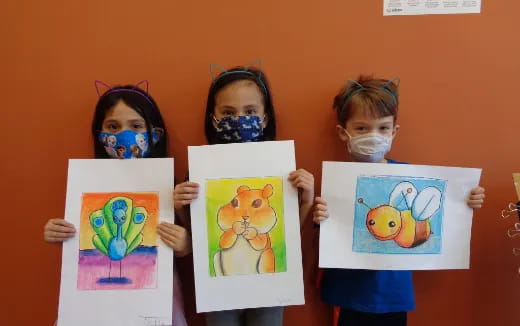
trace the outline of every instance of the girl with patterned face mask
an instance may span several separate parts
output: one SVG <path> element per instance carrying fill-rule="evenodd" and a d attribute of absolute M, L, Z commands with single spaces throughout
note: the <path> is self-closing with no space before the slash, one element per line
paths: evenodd
<path fill-rule="evenodd" d="M 205 132 L 209 145 L 216 144 L 239 143 L 274 140 L 276 135 L 276 123 L 271 93 L 265 75 L 261 70 L 253 68 L 238 67 L 230 70 L 220 69 L 223 71 L 212 81 L 209 91 L 207 102 L 205 120 Z M 270 326 L 281 326 L 283 321 L 283 307 L 266 307 L 262 308 L 239 309 L 206 313 L 206 326 L 213 326 L 224 325 L 229 326 L 265 325 Z M 305 218 L 310 212 L 312 207 L 314 190 L 314 176 L 302 168 L 289 174 L 289 180 L 293 186 L 298 188 L 300 193 L 300 220 L 302 224 Z M 188 181 L 178 185 L 175 189 L 175 203 L 176 213 L 180 216 L 187 215 L 189 203 L 198 197 L 199 184 Z"/>

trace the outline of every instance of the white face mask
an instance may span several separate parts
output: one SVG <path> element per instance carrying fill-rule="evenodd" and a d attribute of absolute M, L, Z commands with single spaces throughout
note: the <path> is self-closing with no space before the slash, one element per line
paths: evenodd
<path fill-rule="evenodd" d="M 363 134 L 358 136 L 352 137 L 347 133 L 350 138 L 348 149 L 352 156 L 357 160 L 363 162 L 378 162 L 382 160 L 386 154 L 390 151 L 392 142 L 392 138 L 383 136 L 378 133 L 371 133 Z"/>

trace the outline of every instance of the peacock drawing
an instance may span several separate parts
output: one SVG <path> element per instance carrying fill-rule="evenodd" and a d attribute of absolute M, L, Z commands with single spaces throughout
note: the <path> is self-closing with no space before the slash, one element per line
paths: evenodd
<path fill-rule="evenodd" d="M 131 281 L 121 276 L 121 260 L 137 248 L 143 242 L 143 236 L 142 231 L 148 216 L 146 209 L 143 207 L 133 207 L 132 199 L 120 196 L 113 198 L 106 203 L 102 209 L 92 212 L 89 217 L 90 223 L 96 234 L 92 238 L 93 245 L 101 252 L 110 258 L 109 277 L 100 279 L 99 282 L 106 283 L 126 283 Z M 119 277 L 114 278 L 110 276 L 112 261 L 119 261 Z"/>

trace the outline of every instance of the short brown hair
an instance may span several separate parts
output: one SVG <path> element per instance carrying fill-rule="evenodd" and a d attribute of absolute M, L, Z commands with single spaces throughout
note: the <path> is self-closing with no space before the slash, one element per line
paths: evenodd
<path fill-rule="evenodd" d="M 355 108 L 360 107 L 367 108 L 372 116 L 379 118 L 390 116 L 394 116 L 394 122 L 397 118 L 398 108 L 398 79 L 391 80 L 381 79 L 377 79 L 370 76 L 365 76 L 361 75 L 356 81 L 350 80 L 347 83 L 337 94 L 334 99 L 333 108 L 337 115 L 338 121 L 343 127 L 353 114 Z"/>

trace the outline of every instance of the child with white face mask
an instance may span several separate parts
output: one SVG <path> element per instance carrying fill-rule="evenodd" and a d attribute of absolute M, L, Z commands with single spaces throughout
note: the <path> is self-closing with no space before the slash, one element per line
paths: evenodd
<path fill-rule="evenodd" d="M 368 325 L 403 326 L 407 324 L 407 312 L 415 309 L 415 303 L 411 271 L 386 271 L 343 269 L 325 269 L 321 289 L 322 301 L 340 308 L 338 326 Z M 337 114 L 338 124 L 336 128 L 339 138 L 345 143 L 352 161 L 359 162 L 405 164 L 385 157 L 390 150 L 392 142 L 400 126 L 396 124 L 398 109 L 398 86 L 394 80 L 392 81 L 361 76 L 357 81 L 350 80 L 334 99 L 333 108 Z M 317 196 L 313 216 L 314 223 L 319 223 L 328 218 L 327 202 Z M 484 199 L 484 189 L 479 186 L 471 190 L 467 204 L 473 209 L 481 207 Z"/>
<path fill-rule="evenodd" d="M 360 79 L 360 81 L 349 81 L 349 85 L 336 96 L 334 104 L 340 124 L 336 126 L 339 138 L 346 144 L 352 160 L 359 162 L 367 162 L 386 163 L 385 155 L 390 151 L 392 142 L 400 126 L 396 124 L 398 101 L 396 84 L 391 81 L 368 79 Z"/>

